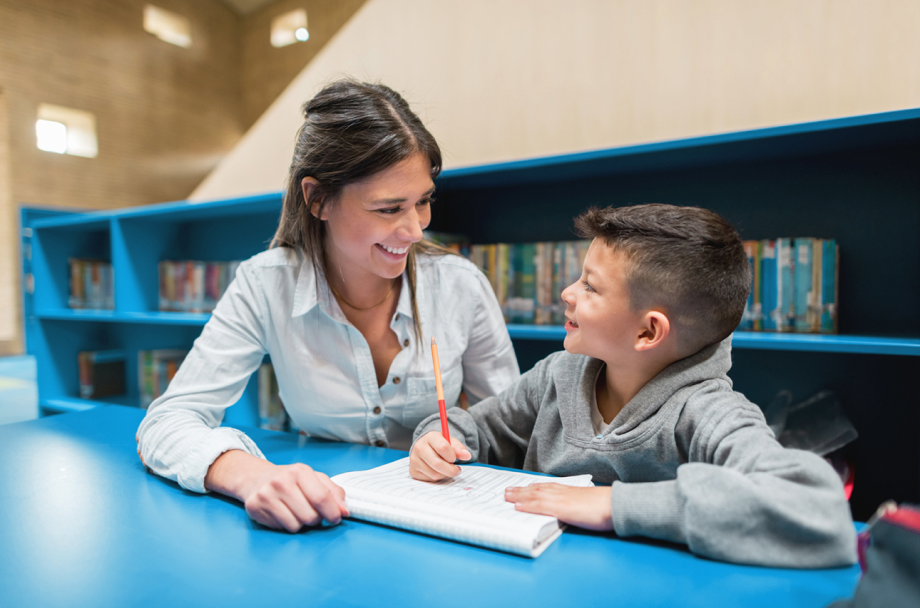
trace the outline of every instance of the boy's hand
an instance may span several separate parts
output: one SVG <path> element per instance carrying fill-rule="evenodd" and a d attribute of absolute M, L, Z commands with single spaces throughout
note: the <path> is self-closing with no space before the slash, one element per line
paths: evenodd
<path fill-rule="evenodd" d="M 461 472 L 461 468 L 453 463 L 457 460 L 465 461 L 471 459 L 471 454 L 467 448 L 455 438 L 451 437 L 450 444 L 446 441 L 440 432 L 432 431 L 422 436 L 413 446 L 410 455 L 410 474 L 413 478 L 424 481 L 437 481 L 449 477 L 454 477 Z"/>
<path fill-rule="evenodd" d="M 554 483 L 539 483 L 528 486 L 511 488 L 505 490 L 505 500 L 514 503 L 516 510 L 553 516 L 563 522 L 582 528 L 601 531 L 609 531 L 613 529 L 612 520 L 612 488 L 608 486 L 592 487 L 575 487 Z"/>

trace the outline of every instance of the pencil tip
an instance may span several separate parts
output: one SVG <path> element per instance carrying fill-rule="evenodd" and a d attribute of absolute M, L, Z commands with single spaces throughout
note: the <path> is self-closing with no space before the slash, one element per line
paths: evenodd
<path fill-rule="evenodd" d="M 431 343 L 434 344 L 436 343 L 434 337 L 431 338 Z"/>

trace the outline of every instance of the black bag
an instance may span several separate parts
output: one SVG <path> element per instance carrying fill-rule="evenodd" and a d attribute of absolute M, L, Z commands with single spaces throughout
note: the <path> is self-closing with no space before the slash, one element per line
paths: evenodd
<path fill-rule="evenodd" d="M 887 502 L 882 506 L 859 535 L 858 544 L 859 559 L 863 574 L 851 599 L 834 602 L 827 608 L 920 608 L 920 507 Z"/>

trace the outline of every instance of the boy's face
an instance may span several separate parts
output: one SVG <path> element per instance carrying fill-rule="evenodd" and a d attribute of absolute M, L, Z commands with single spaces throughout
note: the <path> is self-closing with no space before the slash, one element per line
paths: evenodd
<path fill-rule="evenodd" d="M 624 361 L 624 357 L 635 353 L 636 340 L 641 332 L 643 313 L 631 310 L 629 299 L 629 291 L 626 278 L 626 261 L 622 254 L 614 252 L 603 240 L 595 239 L 590 246 L 584 262 L 582 277 L 562 292 L 562 297 L 566 304 L 566 337 L 564 343 L 566 351 L 596 358 L 611 364 Z"/>

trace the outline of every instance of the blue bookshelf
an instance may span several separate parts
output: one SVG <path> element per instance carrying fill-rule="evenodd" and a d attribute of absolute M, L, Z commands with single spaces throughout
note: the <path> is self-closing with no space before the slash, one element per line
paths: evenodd
<path fill-rule="evenodd" d="M 866 518 L 885 499 L 920 501 L 920 408 L 912 382 L 920 370 L 920 108 L 449 170 L 441 174 L 431 230 L 466 234 L 473 243 L 556 241 L 573 239 L 572 218 L 587 207 L 655 202 L 710 207 L 730 220 L 747 240 L 802 235 L 837 239 L 841 249 L 839 335 L 735 332 L 732 378 L 736 388 L 763 406 L 780 390 L 790 390 L 799 401 L 826 387 L 835 392 L 860 434 L 853 450 L 858 470 L 852 505 L 857 517 Z M 20 211 L 27 350 L 37 358 L 40 407 L 45 415 L 113 404 L 138 406 L 136 356 L 140 349 L 190 347 L 210 315 L 158 312 L 157 262 L 166 259 L 230 260 L 247 258 L 267 248 L 278 221 L 283 194 L 273 193 L 205 203 L 177 202 L 109 211 L 80 212 L 27 206 Z M 128 394 L 92 402 L 78 398 L 77 351 L 114 348 L 125 350 Z M 69 257 L 98 258 L 112 262 L 115 279 L 115 310 L 72 310 L 67 306 Z M 509 329 L 523 371 L 561 346 L 565 333 L 561 327 L 510 325 Z M 254 377 L 236 406 L 227 410 L 227 424 L 257 424 L 257 389 Z"/>

